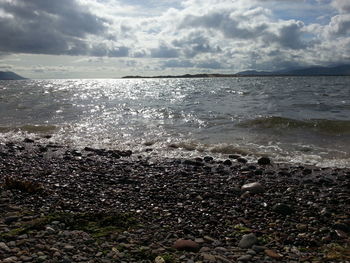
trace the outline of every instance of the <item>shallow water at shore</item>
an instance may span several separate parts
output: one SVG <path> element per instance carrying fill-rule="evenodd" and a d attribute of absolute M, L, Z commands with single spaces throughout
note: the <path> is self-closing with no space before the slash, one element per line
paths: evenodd
<path fill-rule="evenodd" d="M 350 94 L 348 77 L 276 77 L 251 78 L 193 79 L 149 79 L 117 80 L 44 80 L 0 81 L 0 141 L 23 140 L 24 137 L 41 138 L 46 135 L 53 135 L 48 141 L 79 147 L 89 146 L 98 148 L 121 149 L 131 148 L 135 151 L 142 152 L 151 147 L 154 155 L 173 157 L 185 157 L 211 154 L 219 156 L 235 153 L 254 156 L 269 155 L 276 161 L 310 163 L 322 166 L 350 167 Z"/>

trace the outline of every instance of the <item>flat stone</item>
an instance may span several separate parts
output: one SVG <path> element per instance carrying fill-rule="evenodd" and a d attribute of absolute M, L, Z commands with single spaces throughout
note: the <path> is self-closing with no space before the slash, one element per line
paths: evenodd
<path fill-rule="evenodd" d="M 256 238 L 255 234 L 251 233 L 249 234 L 243 235 L 243 236 L 238 245 L 241 248 L 251 248 L 257 241 L 257 236 Z"/>
<path fill-rule="evenodd" d="M 205 240 L 202 238 L 195 238 L 195 242 L 198 243 L 205 243 Z"/>
<path fill-rule="evenodd" d="M 205 260 L 211 262 L 216 262 L 216 257 L 214 255 L 206 253 L 202 253 L 201 255 L 204 261 Z"/>
<path fill-rule="evenodd" d="M 4 261 L 1 262 L 8 263 L 17 262 L 18 260 L 18 258 L 14 256 L 13 257 L 9 257 L 2 260 Z"/>
<path fill-rule="evenodd" d="M 254 245 L 252 246 L 252 250 L 253 250 L 258 253 L 262 252 L 268 248 L 264 246 L 260 246 Z"/>
<path fill-rule="evenodd" d="M 208 247 L 202 247 L 200 250 L 200 252 L 208 252 L 212 250 Z"/>
<path fill-rule="evenodd" d="M 10 249 L 4 242 L 0 242 L 0 250 L 8 252 L 10 251 Z"/>
<path fill-rule="evenodd" d="M 252 256 L 250 255 L 244 255 L 240 257 L 237 259 L 239 261 L 246 262 L 251 260 Z"/>
<path fill-rule="evenodd" d="M 165 263 L 166 262 L 163 257 L 159 256 L 157 256 L 154 261 L 154 263 Z"/>
<path fill-rule="evenodd" d="M 258 159 L 258 164 L 261 165 L 268 165 L 272 162 L 271 161 L 268 157 L 260 157 L 262 158 Z"/>
<path fill-rule="evenodd" d="M 179 240 L 176 240 L 173 246 L 173 248 L 178 249 L 176 250 L 193 251 L 198 251 L 199 249 L 199 244 L 191 240 L 177 239 Z"/>
<path fill-rule="evenodd" d="M 254 194 L 263 193 L 265 192 L 264 187 L 258 182 L 254 182 L 252 183 L 244 184 L 241 188 L 242 191 L 244 192 L 249 191 L 249 192 Z"/>
<path fill-rule="evenodd" d="M 283 257 L 282 256 L 278 254 L 274 251 L 269 249 L 266 249 L 265 252 L 266 255 L 270 257 L 275 259 L 279 259 Z"/>
<path fill-rule="evenodd" d="M 10 216 L 8 218 L 7 216 L 4 220 L 4 223 L 8 225 L 14 222 L 18 221 L 19 217 L 17 216 Z"/>
<path fill-rule="evenodd" d="M 279 204 L 274 205 L 272 208 L 273 211 L 279 214 L 285 215 L 289 215 L 293 213 L 294 211 L 289 205 L 281 203 L 277 203 Z"/>
<path fill-rule="evenodd" d="M 74 249 L 74 246 L 70 245 L 66 245 L 65 244 L 64 249 L 69 251 Z"/>

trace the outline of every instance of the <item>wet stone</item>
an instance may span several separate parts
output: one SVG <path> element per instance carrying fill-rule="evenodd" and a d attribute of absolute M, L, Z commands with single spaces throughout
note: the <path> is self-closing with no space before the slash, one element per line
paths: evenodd
<path fill-rule="evenodd" d="M 244 184 L 241 188 L 242 191 L 244 192 L 248 191 L 253 194 L 256 194 L 265 192 L 264 187 L 258 182 L 254 182 L 252 183 Z"/>

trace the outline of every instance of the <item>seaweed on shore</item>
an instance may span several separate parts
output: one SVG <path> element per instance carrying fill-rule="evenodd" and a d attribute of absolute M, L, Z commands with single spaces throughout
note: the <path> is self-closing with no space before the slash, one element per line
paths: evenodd
<path fill-rule="evenodd" d="M 9 177 L 9 176 L 4 179 L 4 183 L 2 185 L 4 189 L 12 189 L 21 190 L 19 191 L 30 193 L 30 194 L 41 193 L 44 191 L 44 188 L 42 184 L 34 181 L 30 181 L 24 180 L 20 178 L 14 177 Z"/>
<path fill-rule="evenodd" d="M 26 222 L 22 222 L 9 232 L 0 234 L 0 240 L 5 239 L 12 239 L 21 234 L 29 233 L 34 230 L 43 230 L 48 225 L 54 221 L 58 221 L 65 224 L 66 227 L 71 230 L 80 230 L 86 232 L 95 238 L 99 238 L 107 236 L 111 234 L 123 231 L 137 226 L 137 220 L 129 214 L 105 213 L 52 213 Z"/>

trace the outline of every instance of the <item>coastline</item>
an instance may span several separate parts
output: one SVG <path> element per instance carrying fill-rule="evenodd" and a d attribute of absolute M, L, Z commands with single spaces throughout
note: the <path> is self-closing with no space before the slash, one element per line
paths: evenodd
<path fill-rule="evenodd" d="M 244 158 L 235 155 L 224 161 L 198 158 L 189 160 L 155 159 L 144 156 L 134 156 L 131 151 L 115 151 L 87 148 L 81 151 L 58 145 L 41 145 L 29 139 L 22 143 L 0 144 L 0 249 L 4 256 L 0 262 L 91 262 L 156 262 L 193 262 L 347 262 L 350 258 L 349 239 L 350 219 L 350 168 L 321 168 L 313 166 L 286 164 L 269 164 L 246 163 Z M 255 181 L 262 185 L 247 192 L 242 186 Z M 244 238 L 254 239 L 247 245 L 241 245 Z M 193 240 L 186 243 L 180 240 Z"/>

